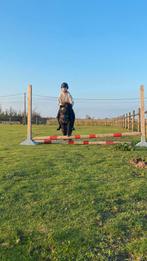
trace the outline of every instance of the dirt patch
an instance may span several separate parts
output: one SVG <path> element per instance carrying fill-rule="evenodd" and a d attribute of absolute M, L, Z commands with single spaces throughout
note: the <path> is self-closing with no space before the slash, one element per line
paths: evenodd
<path fill-rule="evenodd" d="M 135 158 L 137 159 L 130 160 L 130 163 L 136 167 L 139 168 L 147 168 L 147 161 L 143 160 L 145 159 L 139 158 Z"/>

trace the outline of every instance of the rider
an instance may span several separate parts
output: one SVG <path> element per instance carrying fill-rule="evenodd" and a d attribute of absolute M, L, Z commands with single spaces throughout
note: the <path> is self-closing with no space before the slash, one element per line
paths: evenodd
<path fill-rule="evenodd" d="M 73 126 L 74 126 L 75 116 L 74 112 L 72 108 L 74 103 L 73 99 L 69 91 L 68 92 L 69 87 L 67 83 L 65 82 L 64 81 L 61 85 L 61 90 L 60 94 L 58 98 L 58 102 L 60 107 L 57 115 L 58 123 L 59 121 L 60 115 L 60 108 L 66 104 L 70 104 L 71 105 L 70 108 L 71 108 L 70 112 L 71 116 L 71 120 L 73 121 Z M 60 122 L 59 125 L 59 126 L 57 130 L 60 130 L 61 128 Z M 74 131 L 74 127 L 73 128 Z"/>

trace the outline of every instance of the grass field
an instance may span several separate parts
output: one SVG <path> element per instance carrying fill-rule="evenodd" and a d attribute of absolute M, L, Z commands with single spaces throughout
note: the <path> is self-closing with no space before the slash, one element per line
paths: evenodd
<path fill-rule="evenodd" d="M 0 260 L 6 261 L 9 260 L 15 261 L 34 260 L 60 260 L 67 261 L 74 260 L 78 261 L 83 260 L 90 260 L 95 261 L 100 260 L 132 260 L 143 261 L 147 260 L 147 241 L 146 237 L 147 225 L 147 169 L 137 169 L 129 163 L 129 160 L 136 157 L 144 157 L 147 161 L 147 150 L 143 149 L 138 149 L 134 151 L 126 151 L 116 150 L 114 146 L 100 147 L 101 146 L 56 145 L 20 146 L 19 143 L 26 137 L 26 129 L 22 126 L 12 126 L 0 125 Z M 120 130 L 107 127 L 88 127 L 84 126 L 77 129 L 76 133 L 86 134 L 93 133 L 98 133 L 115 132 Z M 55 127 L 43 126 L 34 127 L 34 135 L 55 134 Z"/>

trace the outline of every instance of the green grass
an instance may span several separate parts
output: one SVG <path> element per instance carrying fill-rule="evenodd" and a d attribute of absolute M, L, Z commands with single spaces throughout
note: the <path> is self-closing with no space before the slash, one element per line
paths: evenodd
<path fill-rule="evenodd" d="M 147 151 L 144 149 L 138 149 L 134 151 L 123 151 L 117 150 L 112 146 L 102 146 L 54 145 L 22 146 L 18 145 L 26 137 L 26 129 L 22 126 L 12 126 L 0 125 L 0 259 L 5 261 L 10 260 L 14 261 L 33 260 L 77 260 L 90 260 L 95 261 L 100 260 L 147 260 L 147 242 L 146 238 L 147 220 L 147 210 L 146 206 L 147 192 L 147 171 L 144 169 L 137 169 L 133 166 L 129 164 L 129 160 L 136 157 L 144 157 L 147 161 Z M 76 133 L 86 134 L 91 133 L 104 133 L 121 131 L 116 128 L 102 127 L 85 127 L 77 128 Z M 34 135 L 45 135 L 56 134 L 56 127 L 42 126 L 36 126 L 33 131 Z"/>

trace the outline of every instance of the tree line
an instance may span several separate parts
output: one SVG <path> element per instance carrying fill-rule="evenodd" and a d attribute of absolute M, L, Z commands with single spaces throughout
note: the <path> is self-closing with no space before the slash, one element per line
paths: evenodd
<path fill-rule="evenodd" d="M 0 107 L 0 120 L 1 124 L 3 122 L 16 122 L 22 124 L 26 124 L 27 120 L 27 116 L 25 112 L 17 111 L 15 110 L 11 107 L 8 109 L 3 110 L 1 106 Z M 45 123 L 45 118 L 42 118 L 40 114 L 38 112 L 34 111 L 33 110 L 32 117 L 32 123 L 38 124 Z"/>

